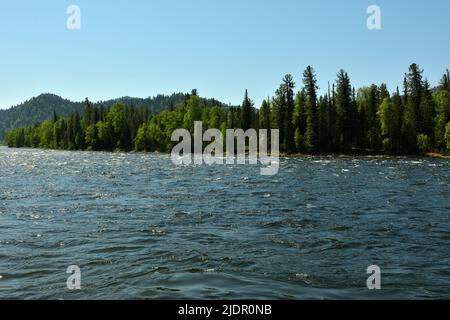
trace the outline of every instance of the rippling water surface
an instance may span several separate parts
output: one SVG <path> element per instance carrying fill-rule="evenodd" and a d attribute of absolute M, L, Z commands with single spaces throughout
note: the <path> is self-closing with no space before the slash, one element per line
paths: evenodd
<path fill-rule="evenodd" d="M 41 299 L 215 299 L 268 298 L 272 299 L 399 298 L 450 298 L 450 160 L 399 158 L 331 157 L 281 158 L 279 175 L 271 177 L 260 176 L 258 166 L 173 166 L 168 155 L 72 152 L 8 149 L 0 146 L 0 298 Z M 66 289 L 66 268 L 77 264 L 82 270 L 82 290 L 73 292 Z M 382 269 L 382 290 L 377 292 L 366 290 L 367 267 L 376 264 Z"/>

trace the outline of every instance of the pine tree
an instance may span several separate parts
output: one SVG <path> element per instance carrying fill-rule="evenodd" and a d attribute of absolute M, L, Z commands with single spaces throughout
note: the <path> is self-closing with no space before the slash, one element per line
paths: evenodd
<path fill-rule="evenodd" d="M 330 85 L 328 85 L 328 94 L 329 98 L 328 100 L 329 104 L 330 122 L 330 126 L 329 130 L 330 140 L 329 145 L 331 146 L 331 150 L 337 150 L 339 145 L 340 145 L 340 136 L 338 124 L 338 118 L 336 106 L 336 94 L 335 85 L 333 82 L 332 87 L 330 92 Z"/>
<path fill-rule="evenodd" d="M 390 94 L 388 90 L 387 85 L 384 83 L 379 86 L 379 99 L 380 105 L 386 98 L 390 99 Z"/>
<path fill-rule="evenodd" d="M 262 105 L 260 109 L 259 116 L 259 127 L 262 129 L 271 129 L 270 110 L 270 105 L 269 100 L 263 100 Z"/>
<path fill-rule="evenodd" d="M 352 135 L 353 129 L 352 116 L 353 112 L 352 91 L 349 75 L 343 70 L 340 70 L 337 76 L 337 84 L 335 102 L 336 107 L 337 123 L 337 127 L 338 141 L 339 145 L 345 149 L 351 148 L 354 138 Z"/>
<path fill-rule="evenodd" d="M 86 127 L 91 125 L 92 124 L 91 119 L 92 121 L 92 116 L 93 110 L 91 102 L 86 97 L 84 104 L 84 119 Z"/>
<path fill-rule="evenodd" d="M 449 70 L 447 69 L 445 74 L 443 76 L 441 80 L 439 85 L 441 90 L 446 90 L 450 92 L 450 79 Z"/>
<path fill-rule="evenodd" d="M 246 90 L 245 93 L 244 99 L 242 104 L 241 113 L 241 125 L 243 130 L 246 131 L 251 128 L 252 128 L 252 115 L 253 103 L 249 97 L 248 94 L 248 90 Z"/>
<path fill-rule="evenodd" d="M 328 150 L 330 147 L 330 119 L 329 98 L 327 94 L 323 97 L 319 98 L 317 115 L 318 123 L 318 148 L 322 150 Z"/>
<path fill-rule="evenodd" d="M 434 102 L 431 91 L 429 83 L 426 79 L 423 85 L 423 93 L 421 98 L 420 109 L 420 117 L 419 132 L 426 135 L 431 139 L 433 139 L 434 133 L 434 129 L 435 107 Z"/>
<path fill-rule="evenodd" d="M 313 68 L 309 65 L 303 73 L 303 79 L 304 89 L 306 97 L 306 124 L 305 141 L 305 145 L 309 150 L 313 150 L 317 148 L 318 138 L 318 132 L 317 109 L 317 88 L 318 90 L 317 82 Z"/>
<path fill-rule="evenodd" d="M 285 125 L 286 125 L 285 121 L 286 117 L 286 101 L 285 88 L 282 83 L 276 92 L 276 96 L 273 100 L 273 104 L 274 128 L 279 130 L 280 148 L 285 150 L 286 145 L 285 144 L 285 135 L 286 129 Z"/>
<path fill-rule="evenodd" d="M 285 129 L 284 140 L 285 150 L 289 153 L 294 151 L 294 133 L 292 129 L 292 119 L 294 108 L 294 92 L 295 84 L 293 80 L 293 75 L 287 74 L 283 80 L 285 99 L 286 104 L 285 113 L 284 125 Z"/>
<path fill-rule="evenodd" d="M 304 138 L 306 130 L 306 95 L 303 89 L 296 94 L 294 104 L 294 109 L 292 122 L 294 131 L 296 148 L 299 152 L 304 146 Z"/>
<path fill-rule="evenodd" d="M 408 98 L 408 84 L 406 76 L 406 73 L 403 81 L 403 98 L 402 102 L 403 106 L 406 106 Z"/>
<path fill-rule="evenodd" d="M 406 98 L 405 99 L 406 102 L 404 110 L 404 115 L 402 133 L 402 144 L 406 152 L 412 153 L 417 151 L 417 136 L 419 132 L 421 123 L 420 106 L 422 100 L 423 88 L 422 73 L 417 64 L 412 64 L 409 69 L 409 72 L 406 76 L 405 87 L 404 89 Z"/>
<path fill-rule="evenodd" d="M 53 115 L 52 120 L 53 118 L 53 123 L 56 123 L 58 121 L 58 117 L 55 110 L 53 110 Z"/>
<path fill-rule="evenodd" d="M 404 107 L 402 103 L 402 98 L 400 94 L 399 87 L 397 87 L 396 92 L 393 96 L 392 100 L 394 116 L 396 120 L 395 125 L 395 127 L 392 138 L 393 139 L 392 143 L 393 147 L 396 151 L 400 149 L 401 139 L 401 132 L 402 128 L 403 120 Z"/>

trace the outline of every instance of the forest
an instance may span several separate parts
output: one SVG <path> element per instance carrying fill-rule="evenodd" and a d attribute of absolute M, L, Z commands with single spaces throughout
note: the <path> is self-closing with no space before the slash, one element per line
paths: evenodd
<path fill-rule="evenodd" d="M 388 154 L 420 154 L 433 152 L 444 154 L 450 152 L 450 79 L 448 69 L 444 74 L 438 86 L 432 87 L 417 64 L 412 64 L 405 75 L 402 87 L 390 92 L 385 84 L 373 85 L 357 89 L 352 86 L 348 73 L 341 69 L 338 73 L 335 83 L 329 85 L 326 94 L 319 95 L 316 74 L 310 65 L 302 73 L 302 83 L 297 91 L 293 75 L 287 74 L 273 96 L 264 100 L 258 109 L 246 92 L 241 106 L 225 106 L 199 97 L 196 89 L 185 95 L 181 103 L 167 105 L 164 111 L 154 113 L 146 107 L 120 102 L 111 105 L 93 104 L 86 98 L 83 112 L 74 112 L 68 117 L 58 116 L 55 111 L 52 118 L 32 126 L 13 129 L 6 133 L 5 143 L 10 147 L 26 147 L 68 150 L 111 151 L 117 150 L 128 151 L 169 152 L 176 143 L 171 141 L 172 131 L 183 127 L 193 133 L 194 121 L 202 121 L 204 131 L 210 128 L 227 129 L 280 129 L 280 150 L 288 154 L 300 153 L 377 152 Z"/>

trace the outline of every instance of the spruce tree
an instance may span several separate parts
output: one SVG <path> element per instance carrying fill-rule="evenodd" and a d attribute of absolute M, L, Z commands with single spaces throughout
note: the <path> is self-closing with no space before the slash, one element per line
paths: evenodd
<path fill-rule="evenodd" d="M 406 152 L 413 153 L 417 151 L 417 136 L 420 131 L 422 122 L 420 112 L 420 105 L 422 100 L 423 90 L 422 71 L 417 64 L 412 64 L 409 69 L 409 73 L 406 75 L 405 82 L 405 100 L 404 115 L 402 131 L 402 144 Z"/>
<path fill-rule="evenodd" d="M 292 121 L 294 133 L 294 141 L 297 152 L 302 150 L 304 146 L 304 137 L 306 130 L 306 114 L 305 110 L 306 106 L 306 97 L 303 89 L 296 94 L 294 102 L 294 109 Z"/>
<path fill-rule="evenodd" d="M 287 74 L 283 80 L 285 99 L 286 106 L 285 108 L 285 112 L 284 125 L 285 129 L 284 140 L 284 144 L 287 152 L 290 153 L 294 151 L 294 133 L 292 129 L 292 119 L 294 108 L 294 93 L 295 83 L 293 80 L 293 75 Z"/>
<path fill-rule="evenodd" d="M 317 149 L 318 135 L 317 108 L 317 88 L 318 90 L 317 82 L 313 68 L 309 65 L 303 73 L 303 79 L 304 89 L 306 97 L 306 122 L 305 143 L 305 147 L 311 150 Z"/>
<path fill-rule="evenodd" d="M 337 133 L 338 135 L 337 140 L 340 147 L 346 149 L 351 148 L 354 137 L 352 137 L 353 128 L 352 117 L 352 90 L 349 76 L 344 70 L 340 70 L 337 76 L 337 80 L 335 102 L 336 107 L 337 123 Z"/>
<path fill-rule="evenodd" d="M 275 98 L 273 99 L 273 103 L 274 107 L 273 108 L 274 128 L 279 130 L 280 148 L 284 150 L 286 149 L 285 139 L 286 127 L 285 118 L 286 120 L 286 102 L 285 87 L 283 83 L 277 90 Z"/>
<path fill-rule="evenodd" d="M 245 96 L 242 104 L 241 113 L 241 122 L 242 128 L 245 132 L 246 131 L 251 128 L 252 128 L 252 115 L 253 103 L 250 99 L 248 95 L 248 90 L 245 91 Z"/>
<path fill-rule="evenodd" d="M 432 95 L 430 86 L 428 81 L 425 79 L 423 86 L 423 93 L 421 98 L 420 109 L 420 118 L 419 132 L 426 135 L 431 139 L 433 139 L 434 133 L 433 134 L 434 129 L 435 107 L 434 101 Z"/>
<path fill-rule="evenodd" d="M 259 116 L 259 127 L 262 129 L 271 129 L 270 112 L 270 105 L 269 100 L 263 100 L 262 105 L 260 109 Z"/>

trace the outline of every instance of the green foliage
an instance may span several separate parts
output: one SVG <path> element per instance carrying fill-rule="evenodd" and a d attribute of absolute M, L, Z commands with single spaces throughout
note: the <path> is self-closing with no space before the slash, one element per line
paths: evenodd
<path fill-rule="evenodd" d="M 398 115 L 394 112 L 394 108 L 393 103 L 392 104 L 387 97 L 382 103 L 379 110 L 377 114 L 380 120 L 381 124 L 381 128 L 382 136 L 386 138 L 383 141 L 383 145 L 386 149 L 391 150 L 394 148 L 393 142 L 395 139 L 395 135 L 397 131 L 397 125 L 399 122 L 397 118 Z"/>
<path fill-rule="evenodd" d="M 296 128 L 294 136 L 295 144 L 297 150 L 301 150 L 303 146 L 303 136 L 301 135 L 300 130 L 299 128 Z"/>
<path fill-rule="evenodd" d="M 305 103 L 306 117 L 305 147 L 309 150 L 315 150 L 318 146 L 318 133 L 317 106 L 317 90 L 318 88 L 315 73 L 312 67 L 308 66 L 303 74 L 303 82 L 306 99 Z"/>
<path fill-rule="evenodd" d="M 430 151 L 432 147 L 431 140 L 426 134 L 419 134 L 417 138 L 417 148 L 422 152 L 428 152 Z"/>
<path fill-rule="evenodd" d="M 358 139 L 358 145 L 363 148 L 379 148 L 381 141 L 381 124 L 379 116 L 379 108 L 381 103 L 386 99 L 389 101 L 389 97 L 386 91 L 385 86 L 379 87 L 375 85 L 371 85 L 370 87 L 365 87 L 358 90 L 357 101 L 357 105 L 360 116 L 360 121 Z M 380 99 L 384 96 L 383 100 Z"/>
<path fill-rule="evenodd" d="M 269 100 L 264 100 L 260 109 L 259 114 L 259 128 L 264 129 L 271 129 L 271 109 Z"/>
<path fill-rule="evenodd" d="M 294 138 L 293 123 L 292 125 L 295 100 L 294 93 L 295 84 L 292 75 L 288 74 L 285 75 L 281 84 L 276 92 L 276 96 L 273 100 L 273 110 L 274 114 L 273 119 L 273 128 L 276 128 L 280 130 L 280 142 L 281 146 L 285 151 L 290 152 L 294 151 Z"/>
<path fill-rule="evenodd" d="M 245 94 L 245 96 L 242 104 L 241 113 L 241 126 L 244 131 L 246 131 L 251 128 L 252 128 L 252 115 L 253 103 L 250 99 L 248 95 L 248 91 L 246 89 Z"/>
<path fill-rule="evenodd" d="M 440 152 L 450 152 L 450 96 L 448 71 L 444 76 L 438 89 L 432 89 L 427 81 L 422 79 L 422 70 L 414 63 L 405 78 L 403 94 L 397 89 L 391 96 L 386 85 L 373 85 L 356 90 L 352 88 L 348 74 L 343 70 L 338 72 L 336 84 L 330 85 L 326 94 L 319 97 L 316 77 L 313 68 L 308 66 L 303 74 L 303 87 L 294 94 L 295 83 L 292 75 L 285 75 L 274 97 L 263 101 L 259 111 L 254 106 L 246 90 L 242 106 L 226 106 L 215 100 L 200 98 L 196 89 L 189 94 L 175 95 L 173 99 L 157 98 L 167 104 L 159 106 L 160 110 L 153 113 L 143 101 L 132 98 L 123 98 L 112 103 L 93 104 L 87 99 L 80 106 L 85 114 L 81 116 L 78 108 L 68 115 L 57 115 L 58 106 L 50 104 L 52 111 L 47 113 L 49 119 L 34 125 L 20 126 L 7 132 L 4 142 L 10 147 L 23 147 L 77 150 L 125 150 L 170 152 L 175 143 L 171 141 L 172 131 L 183 127 L 193 133 L 195 121 L 203 121 L 203 129 L 219 128 L 224 134 L 226 129 L 280 129 L 280 150 L 289 153 L 297 151 L 348 151 L 354 148 L 393 153 Z"/>
<path fill-rule="evenodd" d="M 15 128 L 30 126 L 52 118 L 54 114 L 61 117 L 69 117 L 71 114 L 78 113 L 79 115 L 84 114 L 84 119 L 87 124 L 95 123 L 100 120 L 104 121 L 105 109 L 110 109 L 115 103 L 122 103 L 128 106 L 133 106 L 137 109 L 144 109 L 146 113 L 151 113 L 155 114 L 166 110 L 172 106 L 176 106 L 184 103 L 186 95 L 182 93 L 175 93 L 171 95 L 159 95 L 143 99 L 139 98 L 125 97 L 101 102 L 93 104 L 86 99 L 84 102 L 73 102 L 52 94 L 42 94 L 23 103 L 6 110 L 0 110 L 0 142 L 4 137 L 4 133 L 8 130 Z M 215 99 L 206 99 L 202 98 L 202 103 L 209 106 L 217 105 L 222 107 L 226 106 Z M 88 101 L 91 111 L 88 116 L 85 113 Z"/>
<path fill-rule="evenodd" d="M 352 100 L 352 89 L 349 76 L 344 70 L 340 70 L 337 76 L 337 87 L 336 91 L 335 104 L 337 115 L 336 123 L 337 121 L 338 146 L 343 149 L 348 149 L 352 147 L 355 139 L 354 131 L 355 115 L 355 106 Z"/>
<path fill-rule="evenodd" d="M 435 120 L 434 133 L 436 150 L 443 151 L 447 148 L 445 136 L 447 123 L 450 121 L 450 92 L 441 88 L 434 96 L 434 100 L 436 105 L 436 112 L 437 114 Z"/>
<path fill-rule="evenodd" d="M 191 132 L 195 131 L 194 130 L 194 122 L 196 121 L 200 121 L 202 117 L 202 106 L 201 106 L 199 97 L 197 96 L 195 91 L 195 94 L 192 94 L 189 98 L 186 103 L 187 112 L 184 114 L 183 127 Z"/>
<path fill-rule="evenodd" d="M 447 152 L 450 152 L 450 121 L 448 124 L 447 122 L 446 129 L 445 137 Z"/>
<path fill-rule="evenodd" d="M 405 105 L 403 122 L 402 133 L 402 145 L 406 152 L 417 152 L 417 138 L 419 134 L 424 132 L 424 118 L 420 111 L 424 95 L 424 83 L 422 79 L 423 70 L 421 70 L 417 64 L 412 64 L 409 69 L 409 73 L 406 75 L 405 82 Z"/>

